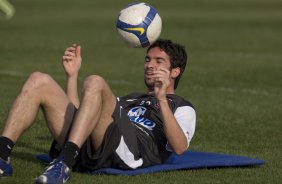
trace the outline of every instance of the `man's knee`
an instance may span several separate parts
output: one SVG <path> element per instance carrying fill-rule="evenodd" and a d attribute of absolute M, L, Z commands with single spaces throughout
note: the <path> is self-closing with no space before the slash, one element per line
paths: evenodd
<path fill-rule="evenodd" d="M 26 89 L 24 88 L 32 89 L 30 88 L 35 88 L 37 89 L 42 86 L 48 86 L 48 84 L 52 79 L 49 75 L 44 73 L 38 72 L 34 72 L 32 73 L 31 73 L 26 82 L 23 88 Z"/>
<path fill-rule="evenodd" d="M 103 90 L 105 84 L 105 80 L 100 76 L 96 75 L 93 75 L 89 76 L 85 79 L 83 87 L 83 92 L 85 93 L 89 92 L 91 93 L 101 91 Z"/>

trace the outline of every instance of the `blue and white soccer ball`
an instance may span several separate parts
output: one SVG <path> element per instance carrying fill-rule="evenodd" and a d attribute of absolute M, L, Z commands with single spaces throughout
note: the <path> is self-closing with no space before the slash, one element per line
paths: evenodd
<path fill-rule="evenodd" d="M 146 47 L 150 45 L 157 40 L 160 35 L 162 27 L 162 21 L 160 16 L 155 8 L 146 3 L 132 3 L 134 4 L 129 4 L 126 8 L 122 9 L 119 14 L 116 26 L 119 34 L 120 34 L 123 40 L 133 47 Z"/>

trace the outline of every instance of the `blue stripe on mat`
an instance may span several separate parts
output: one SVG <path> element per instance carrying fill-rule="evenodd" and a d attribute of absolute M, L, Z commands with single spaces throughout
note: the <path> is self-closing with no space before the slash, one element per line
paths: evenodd
<path fill-rule="evenodd" d="M 234 167 L 240 167 L 253 166 L 264 165 L 265 161 L 249 157 L 232 155 L 215 153 L 205 152 L 190 151 L 186 151 L 184 154 L 180 155 L 172 154 L 167 161 L 163 164 L 148 167 L 144 168 L 140 168 L 132 170 L 123 170 L 110 168 L 106 168 L 95 170 L 88 173 L 93 174 L 101 174 L 122 175 L 126 175 L 131 176 L 148 173 L 153 173 L 157 172 L 177 170 L 184 169 L 192 169 L 211 168 Z M 38 155 L 37 158 L 42 161 L 47 163 L 51 161 L 50 157 L 46 154 Z"/>

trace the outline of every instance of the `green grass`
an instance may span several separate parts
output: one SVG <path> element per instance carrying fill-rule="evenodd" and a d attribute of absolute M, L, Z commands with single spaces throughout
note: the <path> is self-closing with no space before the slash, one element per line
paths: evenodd
<path fill-rule="evenodd" d="M 70 183 L 277 183 L 281 180 L 282 126 L 281 122 L 282 98 L 282 51 L 282 2 L 278 0 L 177 0 L 173 1 L 165 0 L 156 0 L 150 2 L 159 12 L 163 20 L 162 38 L 170 38 L 185 45 L 189 53 L 189 62 L 188 67 L 181 81 L 177 93 L 192 101 L 197 108 L 197 129 L 191 145 L 191 150 L 225 153 L 253 157 L 265 160 L 266 164 L 262 167 L 244 168 L 209 169 L 167 172 L 130 177 L 122 176 L 90 175 L 74 173 Z M 2 129 L 9 109 L 22 84 L 30 73 L 37 70 L 49 73 L 64 87 L 65 82 L 63 69 L 60 62 L 63 51 L 69 44 L 76 42 L 82 44 L 83 66 L 80 73 L 79 86 L 81 87 L 84 78 L 88 75 L 93 73 L 103 75 L 108 81 L 117 95 L 122 95 L 134 91 L 144 91 L 142 66 L 145 50 L 129 48 L 120 40 L 115 29 L 115 23 L 118 13 L 129 1 L 121 0 L 117 1 L 107 0 L 85 0 L 81 1 L 69 0 L 27 0 L 23 1 L 15 0 L 10 3 L 14 3 L 16 14 L 11 20 L 7 20 L 1 15 L 0 20 L 0 128 Z M 35 154 L 47 153 L 51 139 L 45 124 L 41 111 L 33 127 L 23 135 L 16 145 L 12 155 L 12 163 L 15 171 L 13 177 L 0 179 L 0 183 L 31 183 L 43 170 L 44 166 L 35 159 Z"/>

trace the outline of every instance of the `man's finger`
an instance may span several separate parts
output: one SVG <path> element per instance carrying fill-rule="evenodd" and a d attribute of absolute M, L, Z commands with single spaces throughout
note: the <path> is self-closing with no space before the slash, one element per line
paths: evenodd
<path fill-rule="evenodd" d="M 71 56 L 63 56 L 63 61 L 66 60 L 72 60 L 74 58 Z"/>
<path fill-rule="evenodd" d="M 75 56 L 75 53 L 72 52 L 68 50 L 67 49 L 64 53 L 64 55 L 69 56 Z"/>
<path fill-rule="evenodd" d="M 81 46 L 79 44 L 76 48 L 76 56 L 79 57 L 81 56 Z"/>

